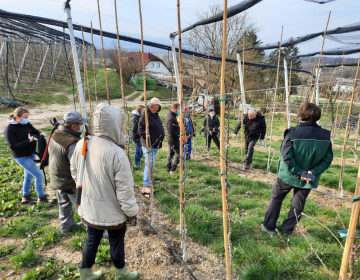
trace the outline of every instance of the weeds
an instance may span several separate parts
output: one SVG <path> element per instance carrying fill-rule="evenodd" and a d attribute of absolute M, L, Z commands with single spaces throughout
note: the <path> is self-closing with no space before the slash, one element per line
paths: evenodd
<path fill-rule="evenodd" d="M 13 245 L 6 245 L 2 247 L 0 247 L 0 257 L 2 257 L 9 254 L 14 250 L 16 249 L 16 245 L 12 244 Z"/>
<path fill-rule="evenodd" d="M 31 246 L 26 246 L 23 251 L 19 252 L 18 254 L 11 257 L 10 260 L 14 265 L 14 266 L 18 268 L 33 267 L 39 264 L 40 264 L 42 259 L 40 255 L 36 253 L 35 249 Z"/>

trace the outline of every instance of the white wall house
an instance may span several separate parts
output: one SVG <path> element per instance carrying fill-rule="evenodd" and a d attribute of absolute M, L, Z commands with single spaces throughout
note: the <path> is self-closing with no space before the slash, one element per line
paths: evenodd
<path fill-rule="evenodd" d="M 146 65 L 145 69 L 147 72 L 151 72 L 167 74 L 171 74 L 169 70 L 164 64 L 162 61 L 149 61 Z"/>
<path fill-rule="evenodd" d="M 336 80 L 336 84 L 333 87 L 333 91 L 337 92 L 338 91 L 347 93 L 352 92 L 354 87 L 353 84 L 353 80 L 347 79 L 341 79 L 337 78 Z"/>

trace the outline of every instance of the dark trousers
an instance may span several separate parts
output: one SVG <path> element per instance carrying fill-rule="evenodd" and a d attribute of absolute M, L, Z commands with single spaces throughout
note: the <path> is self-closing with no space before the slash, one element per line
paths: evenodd
<path fill-rule="evenodd" d="M 216 132 L 212 132 L 212 133 L 207 135 L 206 137 L 205 135 L 207 143 L 205 144 L 207 144 L 207 148 L 210 149 L 211 140 L 213 140 L 219 150 L 220 150 L 220 142 L 219 140 Z"/>
<path fill-rule="evenodd" d="M 258 140 L 257 138 L 253 139 L 250 140 L 245 138 L 245 145 L 246 161 L 252 162 L 252 160 L 254 152 L 254 147 L 256 144 Z"/>
<path fill-rule="evenodd" d="M 273 187 L 272 193 L 268 208 L 265 215 L 264 226 L 271 230 L 275 230 L 277 221 L 278 220 L 282 203 L 288 193 L 293 189 L 294 191 L 293 197 L 291 201 L 291 207 L 288 213 L 288 217 L 283 221 L 282 226 L 283 232 L 290 234 L 293 230 L 298 221 L 300 221 L 300 214 L 303 212 L 307 196 L 310 194 L 311 189 L 296 188 L 287 184 L 279 178 L 277 178 Z M 296 210 L 296 215 L 294 214 Z"/>
<path fill-rule="evenodd" d="M 167 162 L 166 171 L 175 171 L 180 160 L 179 142 L 178 141 L 176 142 L 169 142 L 168 145 L 168 151 Z"/>
<path fill-rule="evenodd" d="M 103 234 L 104 230 L 95 229 L 88 225 L 87 230 L 88 235 L 83 249 L 82 259 L 82 263 L 80 268 L 91 268 L 95 262 L 95 260 L 99 245 L 101 241 Z M 110 249 L 111 258 L 115 267 L 119 269 L 123 268 L 125 265 L 124 239 L 126 230 L 126 226 L 116 230 L 108 230 Z"/>

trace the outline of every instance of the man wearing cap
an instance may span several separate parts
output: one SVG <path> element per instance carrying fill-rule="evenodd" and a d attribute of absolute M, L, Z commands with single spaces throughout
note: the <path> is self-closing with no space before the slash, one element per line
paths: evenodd
<path fill-rule="evenodd" d="M 149 128 L 148 133 L 148 144 L 149 150 L 147 150 L 146 135 L 145 109 L 143 110 L 138 125 L 139 133 L 141 136 L 141 141 L 143 153 L 145 161 L 145 165 L 143 177 L 143 187 L 142 192 L 146 197 L 150 197 L 150 183 L 148 165 L 148 154 L 150 158 L 150 167 L 151 175 L 153 175 L 153 168 L 158 150 L 162 147 L 162 143 L 165 135 L 163 125 L 161 120 L 158 114 L 161 109 L 161 101 L 155 97 L 150 100 L 148 104 L 148 108 L 146 108 L 147 111 Z M 153 177 L 150 179 L 153 180 Z"/>
<path fill-rule="evenodd" d="M 70 161 L 77 143 L 80 139 L 84 124 L 88 122 L 89 118 L 83 118 L 79 112 L 71 110 L 63 116 L 63 122 L 53 134 L 52 138 L 49 145 L 49 169 L 51 184 L 57 189 L 57 193 L 59 208 L 59 216 L 60 228 L 63 233 L 75 228 L 77 224 L 74 219 L 74 212 L 72 206 L 75 206 L 76 196 L 76 184 L 71 175 L 70 166 Z"/>

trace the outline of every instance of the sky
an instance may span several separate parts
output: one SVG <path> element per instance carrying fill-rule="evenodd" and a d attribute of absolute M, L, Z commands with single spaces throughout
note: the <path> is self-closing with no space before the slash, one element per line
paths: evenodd
<path fill-rule="evenodd" d="M 258 37 L 263 43 L 273 43 L 280 39 L 281 30 L 283 26 L 283 39 L 290 38 L 324 30 L 331 10 L 331 15 L 329 25 L 329 29 L 335 28 L 358 22 L 360 17 L 360 0 L 338 0 L 322 5 L 301 0 L 264 0 L 246 11 L 259 30 Z M 142 0 L 142 10 L 145 39 L 164 44 L 169 44 L 169 34 L 177 30 L 177 11 L 176 0 Z M 63 10 L 64 1 L 58 0 L 0 0 L 1 9 L 12 12 L 44 17 L 60 20 L 66 20 L 66 14 Z M 137 0 L 117 0 L 119 27 L 119 34 L 140 38 L 139 11 Z M 97 0 L 71 0 L 73 22 L 85 26 L 90 26 L 91 20 L 94 28 L 99 28 L 99 20 L 97 12 Z M 196 22 L 196 13 L 200 13 L 208 10 L 210 4 L 217 4 L 224 5 L 222 0 L 180 0 L 181 14 L 181 24 L 182 28 Z M 114 0 L 99 0 L 101 6 L 102 30 L 116 33 L 114 5 Z M 322 42 L 322 37 L 310 42 L 298 45 L 301 53 L 320 51 Z M 324 50 L 339 46 L 341 45 L 326 39 Z M 128 43 L 122 43 L 123 48 L 140 49 L 140 46 Z M 240 0 L 228 0 L 228 8 L 242 1 Z M 104 41 L 107 47 L 112 46 L 112 40 L 108 39 Z M 96 38 L 95 45 L 100 48 L 100 38 Z M 90 35 L 85 35 L 86 40 L 91 41 Z M 357 57 L 357 55 L 351 55 L 346 57 Z M 75 34 L 81 38 L 80 33 Z"/>

